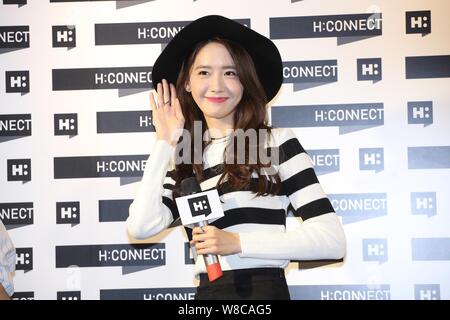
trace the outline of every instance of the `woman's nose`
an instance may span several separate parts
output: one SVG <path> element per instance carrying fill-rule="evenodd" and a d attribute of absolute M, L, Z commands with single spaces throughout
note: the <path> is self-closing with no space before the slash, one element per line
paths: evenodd
<path fill-rule="evenodd" d="M 212 77 L 210 85 L 210 90 L 214 92 L 222 92 L 223 90 L 224 84 L 223 77 L 220 75 L 216 75 Z"/>

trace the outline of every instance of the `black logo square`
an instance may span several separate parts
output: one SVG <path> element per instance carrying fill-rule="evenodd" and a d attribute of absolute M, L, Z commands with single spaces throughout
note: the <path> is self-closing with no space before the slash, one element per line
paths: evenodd
<path fill-rule="evenodd" d="M 368 80 L 373 81 L 378 81 L 382 80 L 382 63 L 381 58 L 369 58 L 365 59 L 357 59 L 357 80 L 360 81 Z"/>
<path fill-rule="evenodd" d="M 208 199 L 207 195 L 204 195 L 200 196 L 188 199 L 188 201 L 192 217 L 201 216 L 203 215 L 208 216 L 211 212 L 211 208 Z"/>
<path fill-rule="evenodd" d="M 52 26 L 52 33 L 53 47 L 62 47 L 71 48 L 76 47 L 76 30 L 75 26 L 67 25 L 65 26 Z"/>
<path fill-rule="evenodd" d="M 30 91 L 30 87 L 29 83 L 30 79 L 29 71 L 5 71 L 5 75 L 6 91 L 8 93 L 27 93 Z"/>
<path fill-rule="evenodd" d="M 32 246 L 27 248 L 16 248 L 16 270 L 23 270 L 28 271 L 33 269 L 33 250 Z"/>
<path fill-rule="evenodd" d="M 79 224 L 80 222 L 80 202 L 57 202 L 56 205 L 56 223 L 59 224 Z"/>
<path fill-rule="evenodd" d="M 10 181 L 31 181 L 31 159 L 8 159 L 7 162 L 7 180 Z"/>
<path fill-rule="evenodd" d="M 431 33 L 431 11 L 411 11 L 406 13 L 406 34 L 427 34 Z"/>
<path fill-rule="evenodd" d="M 77 113 L 71 113 L 69 114 L 54 114 L 54 135 L 78 135 Z"/>

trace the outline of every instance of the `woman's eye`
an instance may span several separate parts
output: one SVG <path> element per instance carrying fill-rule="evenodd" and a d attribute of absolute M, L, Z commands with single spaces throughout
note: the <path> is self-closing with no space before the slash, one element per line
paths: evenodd
<path fill-rule="evenodd" d="M 206 71 L 199 71 L 199 73 L 197 74 L 202 75 L 207 75 L 208 72 Z"/>
<path fill-rule="evenodd" d="M 226 75 L 229 75 L 236 76 L 236 72 L 234 71 L 228 71 L 227 70 Z"/>

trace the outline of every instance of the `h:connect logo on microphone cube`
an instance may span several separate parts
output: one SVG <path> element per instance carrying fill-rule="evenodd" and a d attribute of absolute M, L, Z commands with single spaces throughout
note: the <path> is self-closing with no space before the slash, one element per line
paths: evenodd
<path fill-rule="evenodd" d="M 211 212 L 211 207 L 209 203 L 207 195 L 203 195 L 198 197 L 188 199 L 189 206 L 193 217 L 200 216 L 208 216 Z"/>
<path fill-rule="evenodd" d="M 224 216 L 224 213 L 219 195 L 217 189 L 213 189 L 211 190 L 205 191 L 185 196 L 179 197 L 175 199 L 180 216 L 183 225 L 188 225 L 202 221 L 214 219 L 217 219 Z"/>

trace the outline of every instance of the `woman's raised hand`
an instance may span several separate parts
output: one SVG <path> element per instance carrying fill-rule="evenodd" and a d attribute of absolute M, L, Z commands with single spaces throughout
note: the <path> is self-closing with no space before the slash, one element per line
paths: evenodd
<path fill-rule="evenodd" d="M 157 140 L 164 140 L 174 146 L 176 145 L 184 127 L 185 120 L 182 113 L 180 104 L 176 94 L 175 86 L 172 84 L 169 85 L 166 79 L 162 79 L 162 84 L 158 82 L 156 90 L 157 96 L 156 101 L 153 92 L 150 92 L 150 104 L 152 112 L 153 125 L 155 126 Z"/>

